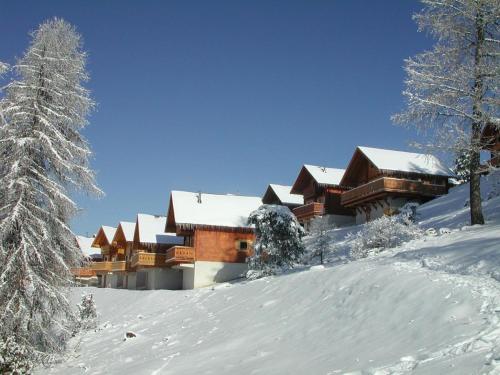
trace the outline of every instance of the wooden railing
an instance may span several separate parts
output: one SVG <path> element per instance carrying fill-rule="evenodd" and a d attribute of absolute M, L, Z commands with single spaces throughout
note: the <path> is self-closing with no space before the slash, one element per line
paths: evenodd
<path fill-rule="evenodd" d="M 426 184 L 420 181 L 401 179 L 386 177 L 382 177 L 342 193 L 341 198 L 341 204 L 348 207 L 364 202 L 370 199 L 374 196 L 381 193 L 388 193 L 392 192 L 407 195 L 430 197 L 446 194 L 446 187 L 442 185 Z"/>
<path fill-rule="evenodd" d="M 165 254 L 153 253 L 141 252 L 137 252 L 139 253 L 135 253 L 131 259 L 130 265 L 134 268 L 137 267 L 166 267 L 165 260 Z"/>
<path fill-rule="evenodd" d="M 322 203 L 317 202 L 313 202 L 298 207 L 293 209 L 293 212 L 297 219 L 307 219 L 312 217 L 319 216 L 323 215 L 324 211 L 324 204 Z"/>
<path fill-rule="evenodd" d="M 174 246 L 167 250 L 166 255 L 166 264 L 170 265 L 182 263 L 193 263 L 195 259 L 195 251 L 193 247 L 179 246 Z"/>
<path fill-rule="evenodd" d="M 112 271 L 126 271 L 127 269 L 127 262 L 125 261 L 115 261 L 113 262 L 112 263 Z"/>
<path fill-rule="evenodd" d="M 112 270 L 112 263 L 114 262 L 106 261 L 104 262 L 95 262 L 91 264 L 91 268 L 96 272 L 111 272 Z"/>
<path fill-rule="evenodd" d="M 71 273 L 76 277 L 90 277 L 95 276 L 95 271 L 90 267 L 79 267 L 75 268 L 71 268 Z"/>

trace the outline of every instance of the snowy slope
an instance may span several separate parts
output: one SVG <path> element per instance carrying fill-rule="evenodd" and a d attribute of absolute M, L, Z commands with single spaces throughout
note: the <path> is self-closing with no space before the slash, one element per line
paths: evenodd
<path fill-rule="evenodd" d="M 48 370 L 43 368 L 40 373 L 65 374 L 376 374 L 500 374 L 500 284 L 497 272 L 500 268 L 500 196 L 485 202 L 488 225 L 462 228 L 467 219 L 463 206 L 466 199 L 466 187 L 457 187 L 451 194 L 420 207 L 421 219 L 423 227 L 450 227 L 449 233 L 416 240 L 372 258 L 346 263 L 333 262 L 325 267 L 317 266 L 280 276 L 189 291 L 133 291 L 106 289 L 86 289 L 95 294 L 101 323 L 98 331 L 88 333 L 74 342 L 66 362 Z M 332 231 L 331 236 L 336 238 L 357 227 Z M 127 331 L 133 331 L 137 337 L 124 340 Z M 75 302 L 83 290 L 74 289 Z M 491 185 L 485 184 L 485 194 L 491 193 Z"/>

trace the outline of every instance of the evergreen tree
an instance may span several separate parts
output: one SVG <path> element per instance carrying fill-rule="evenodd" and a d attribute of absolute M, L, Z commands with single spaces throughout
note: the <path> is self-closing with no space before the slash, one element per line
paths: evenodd
<path fill-rule="evenodd" d="M 392 117 L 396 122 L 415 126 L 422 132 L 432 131 L 430 146 L 438 149 L 467 154 L 470 158 L 469 170 L 470 182 L 470 208 L 471 224 L 483 224 L 480 189 L 480 165 L 481 133 L 488 124 L 500 127 L 498 112 L 500 101 L 498 96 L 500 56 L 500 2 L 496 0 L 422 0 L 424 7 L 422 11 L 414 16 L 420 30 L 427 30 L 437 41 L 433 49 L 406 60 L 405 67 L 407 75 L 405 95 L 408 103 L 406 111 Z"/>
<path fill-rule="evenodd" d="M 77 207 L 68 194 L 74 191 L 101 194 L 96 186 L 94 173 L 89 166 L 90 150 L 80 131 L 87 123 L 87 117 L 94 104 L 88 92 L 82 85 L 88 78 L 85 68 L 86 55 L 81 49 L 81 37 L 72 26 L 63 20 L 55 18 L 42 24 L 32 35 L 31 45 L 14 67 L 18 79 L 7 85 L 4 98 L 0 104 L 3 112 L 3 119 L 0 128 L 0 153 L 2 160 L 0 171 L 0 321 L 0 339 L 12 338 L 36 355 L 62 352 L 76 317 L 65 295 L 71 282 L 70 267 L 81 262 L 81 255 L 68 224 L 77 211 Z"/>
<path fill-rule="evenodd" d="M 461 182 L 469 182 L 470 178 L 471 158 L 469 152 L 466 150 L 461 150 L 457 152 L 454 163 L 453 171 L 460 181 Z"/>
<path fill-rule="evenodd" d="M 80 328 L 87 329 L 95 328 L 97 325 L 97 313 L 95 303 L 93 299 L 93 295 L 91 294 L 85 295 L 85 293 L 82 297 L 81 302 L 77 306 L 79 314 L 79 324 Z"/>
<path fill-rule="evenodd" d="M 276 273 L 279 269 L 292 267 L 297 262 L 304 251 L 304 246 L 302 242 L 302 238 L 305 233 L 293 214 L 287 207 L 276 205 L 263 205 L 257 210 L 251 213 L 248 220 L 248 224 L 254 224 L 256 232 L 256 240 L 254 248 L 254 254 L 249 260 L 249 269 L 257 272 L 250 272 L 248 276 L 252 277 L 272 274 Z"/>

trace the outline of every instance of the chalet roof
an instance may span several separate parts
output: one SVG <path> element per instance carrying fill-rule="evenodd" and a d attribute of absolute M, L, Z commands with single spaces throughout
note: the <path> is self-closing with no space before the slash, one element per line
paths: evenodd
<path fill-rule="evenodd" d="M 126 242 L 133 242 L 136 223 L 134 222 L 129 222 L 121 221 L 119 224 L 123 232 L 125 239 Z"/>
<path fill-rule="evenodd" d="M 339 186 L 345 171 L 344 169 L 332 168 L 305 164 L 302 167 L 297 178 L 294 183 L 291 189 L 291 193 L 298 194 L 302 193 L 304 188 L 308 182 L 307 181 L 311 178 L 320 186 L 335 187 Z"/>
<path fill-rule="evenodd" d="M 177 236 L 173 233 L 165 233 L 166 220 L 166 216 L 143 214 L 139 213 L 137 216 L 138 237 L 138 242 L 142 243 L 157 244 L 163 244 L 182 245 L 184 241 L 183 237 Z"/>
<path fill-rule="evenodd" d="M 199 193 L 180 191 L 172 191 L 169 210 L 169 228 L 178 225 L 207 226 L 237 228 L 248 228 L 247 220 L 251 212 L 259 208 L 262 204 L 261 197 Z M 172 216 L 175 222 L 170 222 Z M 173 212 L 173 217 L 170 213 Z"/>
<path fill-rule="evenodd" d="M 341 169 L 310 165 L 304 165 L 304 166 L 318 184 L 323 185 L 339 185 L 346 169 Z"/>
<path fill-rule="evenodd" d="M 95 255 L 97 250 L 94 248 L 92 248 L 92 244 L 94 240 L 93 236 L 91 238 L 83 236 L 77 235 L 75 237 L 79 248 L 86 257 L 90 257 L 94 255 Z"/>
<path fill-rule="evenodd" d="M 269 184 L 269 185 L 264 196 L 265 197 L 270 189 L 273 192 L 282 204 L 298 205 L 302 205 L 304 202 L 303 196 L 299 194 L 292 194 L 291 191 L 292 186 L 288 186 L 275 184 Z"/>
<path fill-rule="evenodd" d="M 112 242 L 117 228 L 108 226 L 101 226 L 94 239 L 92 245 L 92 247 L 99 247 L 103 244 L 101 244 L 101 239 L 104 239 L 107 243 L 109 246 Z"/>
<path fill-rule="evenodd" d="M 358 146 L 357 148 L 379 169 L 383 170 L 398 171 L 410 173 L 445 176 L 447 177 L 454 176 L 450 169 L 443 165 L 435 156 L 428 154 L 415 153 Z"/>
<path fill-rule="evenodd" d="M 103 226 L 101 227 L 109 243 L 111 243 L 113 239 L 116 232 L 117 227 Z"/>

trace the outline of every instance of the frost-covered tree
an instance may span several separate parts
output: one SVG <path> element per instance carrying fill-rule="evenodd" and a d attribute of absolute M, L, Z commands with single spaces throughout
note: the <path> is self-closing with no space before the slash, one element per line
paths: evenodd
<path fill-rule="evenodd" d="M 328 223 L 328 218 L 319 216 L 314 219 L 311 224 L 310 236 L 311 238 L 308 242 L 306 251 L 308 258 L 319 258 L 320 264 L 324 264 L 324 258 L 328 251 L 332 249 L 333 245 L 332 240 L 328 234 L 328 231 L 333 229 L 332 225 Z"/>
<path fill-rule="evenodd" d="M 454 162 L 453 171 L 458 178 L 460 182 L 470 182 L 470 169 L 471 159 L 468 150 L 457 150 Z"/>
<path fill-rule="evenodd" d="M 19 343 L 11 336 L 4 339 L 0 339 L 0 374 L 11 375 L 24 375 L 31 374 L 36 362 L 33 355 L 27 347 Z"/>
<path fill-rule="evenodd" d="M 66 296 L 67 288 L 71 282 L 70 267 L 80 263 L 82 255 L 77 247 L 68 223 L 77 212 L 77 206 L 69 196 L 74 191 L 99 194 L 94 173 L 89 166 L 90 148 L 80 131 L 87 123 L 87 117 L 94 105 L 88 91 L 81 84 L 89 79 L 85 69 L 86 54 L 81 50 L 81 38 L 73 26 L 62 20 L 56 18 L 43 23 L 32 35 L 31 45 L 13 68 L 18 78 L 5 87 L 5 97 L 1 103 L 4 117 L 0 129 L 0 153 L 2 160 L 0 171 L 0 322 L 0 338 L 14 337 L 17 342 L 28 348 L 35 354 L 57 353 L 63 350 L 66 338 L 70 336 L 75 316 Z"/>
<path fill-rule="evenodd" d="M 79 327 L 85 329 L 91 329 L 97 327 L 97 312 L 94 300 L 92 294 L 83 294 L 81 301 L 77 306 L 79 317 L 78 316 Z"/>
<path fill-rule="evenodd" d="M 247 223 L 255 225 L 256 237 L 254 248 L 254 254 L 249 259 L 249 278 L 273 274 L 281 269 L 293 267 L 298 261 L 304 251 L 304 246 L 302 242 L 302 238 L 305 233 L 303 229 L 293 214 L 287 207 L 278 205 L 263 205 L 257 210 L 251 213 Z"/>
<path fill-rule="evenodd" d="M 8 65 L 0 61 L 0 78 L 8 69 Z"/>
<path fill-rule="evenodd" d="M 500 2 L 496 0 L 421 0 L 425 8 L 414 16 L 420 31 L 428 31 L 437 40 L 432 50 L 424 52 L 405 61 L 405 69 L 407 74 L 406 89 L 403 93 L 407 100 L 407 110 L 392 117 L 398 123 L 414 126 L 425 135 L 431 129 L 432 136 L 428 146 L 443 150 L 469 154 L 470 202 L 471 224 L 484 224 L 481 205 L 480 184 L 480 165 L 481 133 L 488 123 L 498 128 L 500 124 L 499 114 L 500 100 L 498 93 L 500 69 Z"/>

